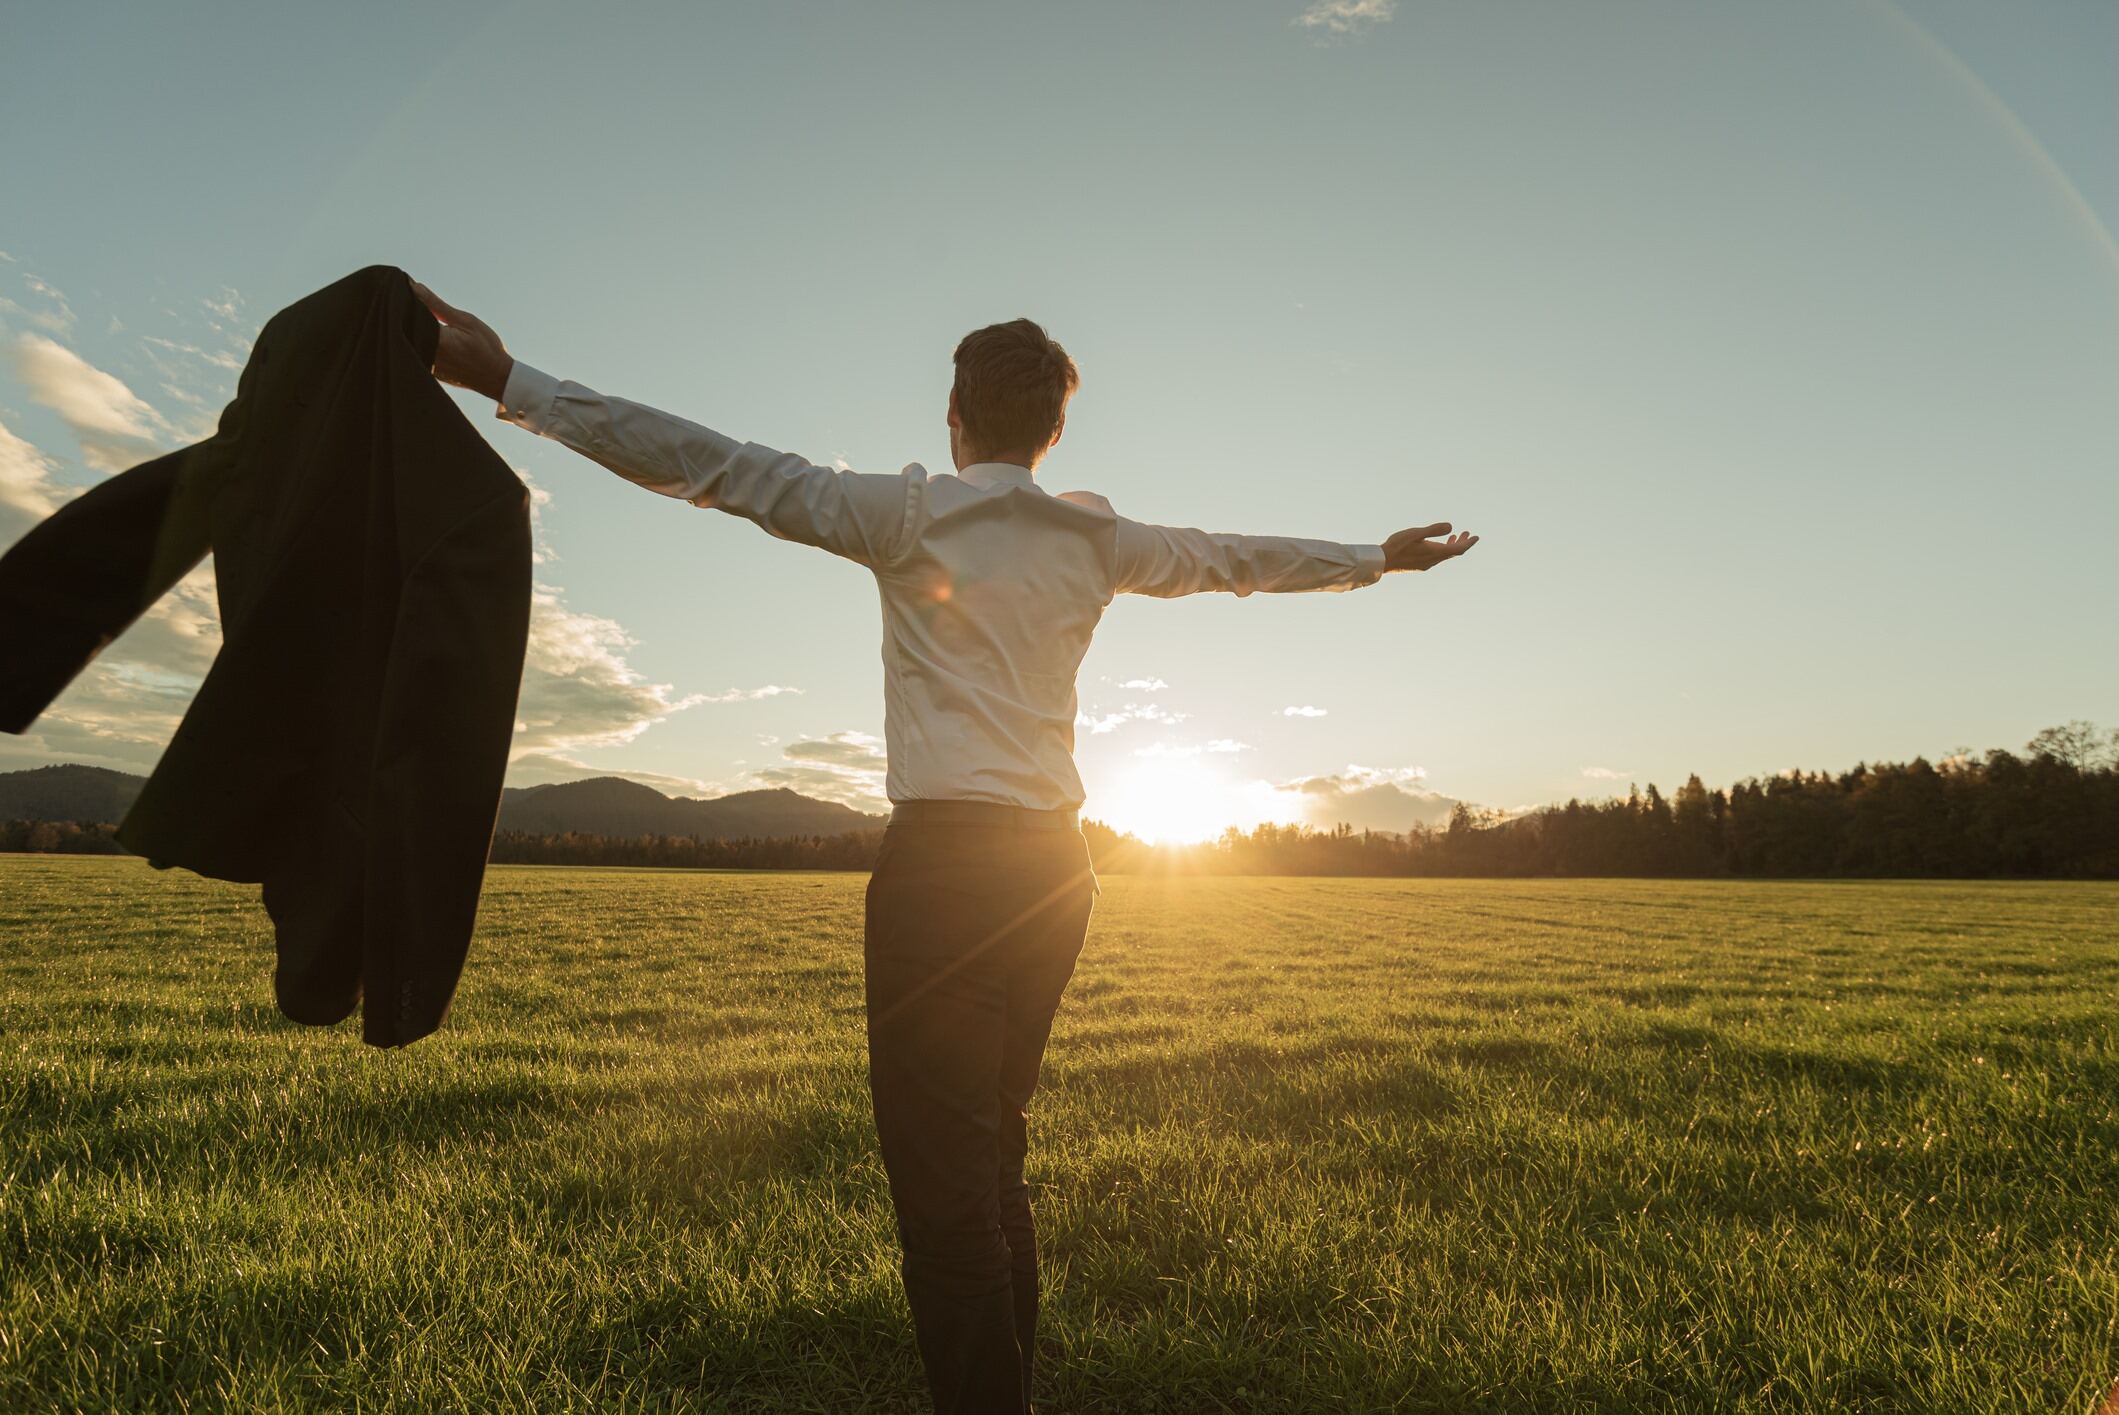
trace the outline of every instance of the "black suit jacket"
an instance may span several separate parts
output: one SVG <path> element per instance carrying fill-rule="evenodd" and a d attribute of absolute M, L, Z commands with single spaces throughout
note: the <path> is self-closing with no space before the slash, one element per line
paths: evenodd
<path fill-rule="evenodd" d="M 438 1027 L 462 969 L 497 811 L 526 644 L 531 556 L 527 491 L 430 376 L 438 328 L 396 268 L 372 266 L 281 310 L 264 328 L 214 438 L 126 471 L 69 502 L 0 558 L 0 728 L 20 733 L 94 655 L 211 549 L 225 638 L 217 659 L 117 837 L 156 865 L 259 884 L 278 937 L 277 1000 L 290 1019 L 323 1025 L 344 1019 L 365 996 L 363 1037 L 375 1045 L 403 1045 Z"/>

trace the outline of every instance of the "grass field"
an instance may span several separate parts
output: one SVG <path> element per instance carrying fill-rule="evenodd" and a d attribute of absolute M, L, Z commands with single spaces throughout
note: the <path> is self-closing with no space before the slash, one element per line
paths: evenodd
<path fill-rule="evenodd" d="M 1040 1407 L 1053 1411 L 1682 1410 L 2092 1411 L 2119 1372 L 2119 888 L 2098 885 L 1208 880 L 1109 879 L 1033 1108 L 1033 1167 L 1051 1284 Z M 0 856 L 0 1409 L 914 1410 L 922 1407 L 862 1072 L 857 877 L 496 869 L 457 1006 L 442 1034 L 395 1054 L 281 1022 L 269 1003 L 270 932 L 252 891 L 118 861 Z"/>

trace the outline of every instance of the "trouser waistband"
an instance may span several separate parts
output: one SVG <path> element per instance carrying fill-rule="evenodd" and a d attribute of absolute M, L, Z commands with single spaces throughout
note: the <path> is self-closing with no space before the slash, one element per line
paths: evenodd
<path fill-rule="evenodd" d="M 894 804 L 890 823 L 971 825 L 999 829 L 1071 831 L 1079 829 L 1078 811 L 1071 808 L 1043 810 L 994 802 L 959 800 L 918 800 Z"/>

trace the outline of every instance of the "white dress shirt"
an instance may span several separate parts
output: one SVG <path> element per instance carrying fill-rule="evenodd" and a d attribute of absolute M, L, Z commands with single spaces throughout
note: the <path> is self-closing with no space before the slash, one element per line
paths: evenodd
<path fill-rule="evenodd" d="M 749 519 L 777 537 L 819 547 L 863 564 L 874 573 L 882 600 L 888 798 L 893 802 L 936 799 L 998 802 L 1037 809 L 1078 808 L 1084 796 L 1073 758 L 1077 674 L 1105 606 L 1120 591 L 1167 597 L 1203 592 L 1343 590 L 1372 584 L 1384 571 L 1381 546 L 1212 533 L 1133 522 L 1091 493 L 1046 494 L 1023 465 L 979 462 L 954 475 L 932 476 L 917 463 L 892 476 L 833 470 L 544 373 L 517 360 L 505 388 L 498 416 L 570 447 L 645 489 Z"/>

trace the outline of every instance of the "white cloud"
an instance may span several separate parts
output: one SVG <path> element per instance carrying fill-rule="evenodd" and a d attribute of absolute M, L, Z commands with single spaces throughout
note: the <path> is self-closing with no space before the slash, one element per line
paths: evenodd
<path fill-rule="evenodd" d="M 616 620 L 569 609 L 559 588 L 539 582 L 532 590 L 530 630 L 511 761 L 538 754 L 571 763 L 578 752 L 630 743 L 655 724 L 704 700 L 698 695 L 677 697 L 671 685 L 647 682 L 626 660 L 625 653 L 636 641 Z"/>
<path fill-rule="evenodd" d="M 1600 766 L 1583 766 L 1580 771 L 1581 776 L 1588 779 L 1607 781 L 1629 780 L 1631 772 Z"/>
<path fill-rule="evenodd" d="M 1283 709 L 1282 716 L 1292 718 L 1319 718 L 1328 715 L 1328 709 L 1307 705 L 1289 706 Z"/>
<path fill-rule="evenodd" d="M 1427 774 L 1419 767 L 1378 768 L 1350 765 L 1341 773 L 1304 778 L 1280 784 L 1279 790 L 1299 799 L 1306 822 L 1324 828 L 1344 823 L 1356 829 L 1401 833 L 1419 827 L 1437 825 L 1447 821 L 1457 800 L 1417 787 Z"/>
<path fill-rule="evenodd" d="M 833 801 L 870 813 L 889 809 L 883 794 L 886 762 L 882 741 L 869 733 L 842 730 L 822 738 L 799 740 L 784 747 L 782 764 L 751 771 L 749 779 L 765 787 L 790 789 L 815 798 Z"/>
<path fill-rule="evenodd" d="M 696 701 L 714 704 L 767 699 L 783 695 L 804 693 L 802 688 L 781 685 L 767 685 L 751 689 L 730 688 L 722 693 L 699 695 Z"/>
<path fill-rule="evenodd" d="M 1331 34 L 1342 35 L 1358 33 L 1365 27 L 1388 22 L 1394 16 L 1397 0 L 1313 0 L 1293 22 L 1305 28 L 1321 29 Z"/>
<path fill-rule="evenodd" d="M 67 347 L 41 335 L 23 333 L 12 342 L 10 359 L 13 371 L 35 401 L 55 411 L 75 434 L 88 464 L 102 471 L 118 471 L 155 454 L 170 427 L 163 417 L 118 378 L 92 365 Z"/>
<path fill-rule="evenodd" d="M 64 491 L 52 478 L 53 462 L 37 449 L 0 423 L 0 546 L 5 546 L 57 508 L 64 497 Z"/>
<path fill-rule="evenodd" d="M 1150 678 L 1138 678 L 1126 680 L 1116 685 L 1122 688 L 1152 693 L 1164 690 L 1168 687 L 1167 682 L 1157 677 Z"/>
<path fill-rule="evenodd" d="M 1085 712 L 1077 714 L 1076 726 L 1086 728 L 1093 736 L 1106 734 L 1129 722 L 1144 721 L 1175 725 L 1187 720 L 1189 714 L 1171 711 L 1152 703 L 1142 704 L 1128 704 L 1116 712 L 1096 714 Z"/>

